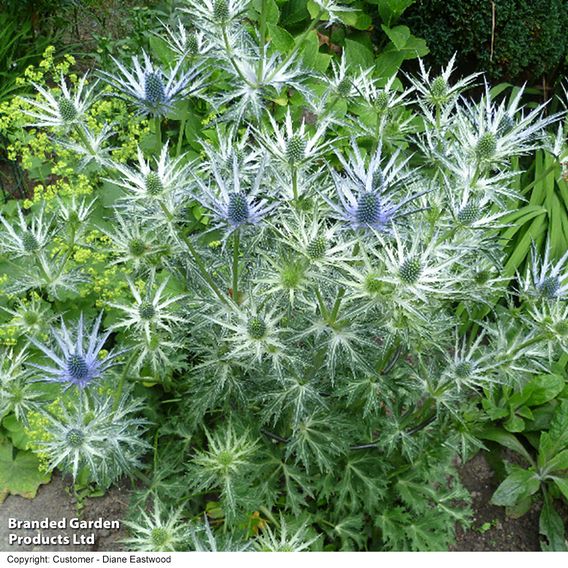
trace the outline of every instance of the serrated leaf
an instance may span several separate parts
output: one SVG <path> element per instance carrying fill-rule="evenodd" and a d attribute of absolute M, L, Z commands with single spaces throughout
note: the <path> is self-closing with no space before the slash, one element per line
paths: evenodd
<path fill-rule="evenodd" d="M 379 0 L 376 2 L 378 5 L 378 11 L 381 18 L 384 23 L 389 26 L 396 22 L 408 7 L 412 5 L 417 0 Z"/>
<path fill-rule="evenodd" d="M 382 23 L 381 27 L 385 33 L 392 42 L 397 49 L 401 50 L 405 47 L 407 42 L 410 37 L 410 30 L 407 26 L 401 25 L 390 28 Z"/>
<path fill-rule="evenodd" d="M 525 404 L 531 406 L 536 406 L 541 405 L 553 399 L 563 390 L 565 382 L 563 377 L 555 374 L 548 374 L 534 377 L 523 389 L 523 393 L 527 396 L 525 400 Z"/>
<path fill-rule="evenodd" d="M 294 38 L 289 32 L 282 28 L 276 25 L 269 23 L 267 27 L 268 27 L 269 35 L 273 46 L 279 51 L 285 54 L 294 46 Z"/>
<path fill-rule="evenodd" d="M 372 51 L 362 44 L 356 41 L 349 39 L 345 39 L 345 53 L 347 64 L 354 69 L 359 68 L 366 69 L 372 67 L 374 63 L 374 57 Z"/>
<path fill-rule="evenodd" d="M 3 443 L 0 447 L 0 504 L 9 495 L 18 495 L 27 498 L 32 498 L 36 496 L 39 485 L 50 482 L 51 474 L 46 473 L 39 471 L 39 461 L 36 455 L 31 452 L 19 450 L 14 454 L 14 449 L 12 445 L 8 443 Z"/>

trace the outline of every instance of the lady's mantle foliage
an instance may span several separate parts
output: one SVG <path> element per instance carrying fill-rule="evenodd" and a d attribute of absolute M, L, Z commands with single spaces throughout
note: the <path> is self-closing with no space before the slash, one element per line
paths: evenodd
<path fill-rule="evenodd" d="M 22 104 L 32 128 L 45 127 L 57 148 L 56 156 L 79 168 L 96 198 L 61 195 L 58 204 L 39 195 L 28 211 L 17 209 L 0 217 L 0 250 L 15 268 L 2 285 L 6 293 L 22 295 L 5 312 L 29 344 L 16 340 L 10 354 L 16 363 L 0 367 L 1 412 L 27 422 L 34 449 L 49 468 L 57 467 L 79 479 L 107 485 L 124 473 L 138 473 L 147 448 L 144 431 L 151 428 L 153 454 L 143 474 L 147 488 L 140 493 L 141 512 L 149 499 L 152 511 L 130 521 L 129 546 L 141 550 L 221 549 L 302 550 L 309 548 L 354 549 L 441 549 L 451 541 L 455 521 L 466 522 L 467 509 L 451 463 L 457 451 L 466 455 L 477 443 L 475 393 L 501 385 L 513 387 L 548 369 L 568 347 L 565 298 L 568 285 L 566 258 L 534 257 L 531 269 L 511 283 L 504 276 L 498 223 L 516 196 L 509 160 L 542 145 L 542 129 L 558 117 L 544 117 L 544 108 L 524 109 L 520 94 L 507 103 L 493 100 L 488 88 L 479 101 L 466 101 L 461 93 L 480 78 L 452 79 L 453 61 L 438 76 L 423 67 L 405 91 L 401 79 L 375 77 L 375 70 L 350 67 L 346 58 L 333 62 L 329 76 L 308 64 L 316 26 L 341 19 L 348 10 L 329 0 L 316 1 L 317 18 L 283 53 L 274 48 L 269 25 L 252 26 L 256 5 L 245 0 L 188 1 L 163 31 L 171 65 L 145 53 L 100 72 L 101 81 L 90 83 L 90 76 L 49 89 L 42 85 L 36 97 Z M 103 126 L 93 119 L 96 105 L 113 110 L 118 103 L 130 111 L 128 129 L 139 123 L 140 144 L 131 144 L 112 114 Z M 61 317 L 60 330 L 25 320 L 25 311 Z M 468 317 L 480 327 L 477 337 L 462 333 Z M 81 312 L 99 314 L 89 329 Z"/>

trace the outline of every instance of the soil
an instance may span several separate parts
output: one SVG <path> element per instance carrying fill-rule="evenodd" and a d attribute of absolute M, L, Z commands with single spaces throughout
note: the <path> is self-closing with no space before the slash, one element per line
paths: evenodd
<path fill-rule="evenodd" d="M 8 535 L 15 531 L 8 529 L 8 518 L 14 518 L 23 520 L 44 519 L 47 515 L 51 520 L 79 517 L 84 520 L 95 520 L 100 517 L 110 520 L 121 520 L 126 517 L 129 500 L 129 490 L 127 485 L 115 487 L 103 497 L 88 499 L 82 514 L 78 516 L 76 504 L 69 492 L 69 482 L 56 475 L 52 482 L 40 487 L 36 498 L 32 500 L 11 496 L 0 506 L 0 551 L 121 551 L 121 541 L 126 535 L 125 529 L 116 530 L 102 529 L 94 531 L 96 543 L 89 545 L 49 546 L 17 546 L 8 544 Z M 451 551 L 540 551 L 538 528 L 539 524 L 539 506 L 537 505 L 519 520 L 506 517 L 504 509 L 490 504 L 491 496 L 499 484 L 483 454 L 480 453 L 460 469 L 462 481 L 471 494 L 474 513 L 472 525 L 468 530 L 457 529 L 457 543 L 452 547 Z M 44 531 L 48 534 L 90 533 L 92 531 Z M 33 530 L 28 531 L 20 530 L 18 535 L 35 534 Z"/>
<path fill-rule="evenodd" d="M 465 487 L 470 491 L 472 498 L 473 520 L 471 527 L 467 530 L 458 528 L 456 544 L 452 547 L 452 551 L 540 551 L 539 530 L 539 521 L 540 505 L 535 505 L 522 518 L 514 519 L 506 516 L 504 508 L 495 506 L 490 503 L 490 499 L 499 483 L 485 458 L 485 454 L 481 452 L 460 468 L 460 476 Z"/>
<path fill-rule="evenodd" d="M 60 534 L 73 538 L 73 534 L 79 535 L 94 535 L 94 544 L 51 545 L 47 546 L 9 544 L 9 534 L 15 534 L 21 536 L 34 536 L 39 530 L 10 529 L 7 521 L 11 518 L 21 520 L 42 520 L 47 517 L 53 521 L 76 518 L 88 521 L 95 521 L 100 518 L 120 521 L 126 517 L 129 501 L 129 491 L 126 484 L 115 486 L 102 497 L 88 499 L 83 510 L 79 514 L 76 502 L 69 491 L 70 482 L 56 475 L 49 484 L 40 486 L 36 497 L 31 500 L 16 496 L 9 496 L 0 506 L 0 551 L 7 552 L 34 551 L 121 551 L 120 541 L 127 537 L 126 529 L 122 526 L 118 529 L 71 529 L 41 530 L 45 535 L 54 536 Z"/>

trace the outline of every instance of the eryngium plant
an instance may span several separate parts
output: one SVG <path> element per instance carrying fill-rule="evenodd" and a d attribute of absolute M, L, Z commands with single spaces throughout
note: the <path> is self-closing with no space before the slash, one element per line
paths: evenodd
<path fill-rule="evenodd" d="M 40 294 L 57 309 L 70 299 L 99 317 L 86 327 L 83 315 L 40 337 L 30 331 L 26 354 L 2 369 L 3 411 L 46 413 L 48 439 L 38 446 L 50 463 L 75 475 L 91 467 L 91 480 L 133 472 L 147 448 L 140 440 L 146 421 L 135 422 L 133 394 L 148 399 L 154 454 L 138 504 L 148 501 L 154 514 L 133 514 L 131 546 L 141 550 L 202 549 L 444 549 L 452 539 L 454 523 L 467 521 L 466 497 L 452 466 L 456 454 L 466 455 L 475 445 L 476 397 L 482 389 L 521 385 L 534 373 L 543 373 L 568 346 L 564 304 L 568 288 L 567 259 L 534 258 L 532 271 L 510 283 L 503 278 L 499 220 L 515 195 L 509 161 L 540 146 L 543 128 L 555 118 L 543 118 L 543 109 L 524 110 L 518 97 L 508 105 L 493 100 L 488 89 L 479 101 L 465 101 L 462 94 L 478 77 L 452 82 L 451 65 L 438 76 L 424 69 L 406 91 L 368 71 L 333 62 L 334 79 L 308 69 L 300 49 L 322 17 L 337 18 L 341 9 L 331 1 L 321 2 L 318 17 L 285 55 L 273 48 L 263 25 L 259 34 L 245 17 L 252 8 L 245 0 L 186 3 L 195 31 L 179 22 L 165 32 L 172 49 L 173 67 L 161 70 L 147 53 L 104 72 L 92 90 L 84 81 L 49 96 L 42 89 L 29 111 L 33 125 L 46 125 L 55 139 L 62 136 L 66 160 L 76 160 L 97 190 L 96 199 L 63 198 L 56 210 L 41 203 L 14 219 L 2 218 L 0 245 L 18 268 L 5 286 L 10 294 Z M 154 129 L 128 164 L 113 158 L 114 125 L 106 125 L 102 139 L 89 119 L 88 101 L 104 96 L 129 101 L 133 121 L 150 114 Z M 197 134 L 198 152 L 185 153 L 186 117 L 172 111 L 181 100 L 191 109 L 208 109 L 215 124 Z M 63 410 L 55 416 L 24 388 L 27 380 L 44 389 L 55 386 L 65 394 Z M 54 120 L 57 108 L 82 104 L 71 119 Z M 101 285 L 97 259 L 105 260 L 109 272 Z M 475 335 L 463 335 L 469 316 L 476 319 Z M 75 261 L 78 253 L 93 259 L 89 264 Z"/>

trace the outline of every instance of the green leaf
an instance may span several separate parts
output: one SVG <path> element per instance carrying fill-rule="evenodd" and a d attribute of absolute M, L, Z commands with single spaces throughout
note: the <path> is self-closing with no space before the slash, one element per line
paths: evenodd
<path fill-rule="evenodd" d="M 562 451 L 557 454 L 550 460 L 545 464 L 546 468 L 550 471 L 568 470 L 568 449 Z"/>
<path fill-rule="evenodd" d="M 355 68 L 360 67 L 366 69 L 373 66 L 374 62 L 374 57 L 372 51 L 365 46 L 358 42 L 350 39 L 345 39 L 345 52 L 347 64 L 351 67 Z"/>
<path fill-rule="evenodd" d="M 530 463 L 534 463 L 532 458 L 525 448 L 517 438 L 517 437 L 496 427 L 489 427 L 481 431 L 479 435 L 480 438 L 496 442 L 503 446 L 516 452 L 521 455 Z"/>
<path fill-rule="evenodd" d="M 568 400 L 563 400 L 557 408 L 551 421 L 549 433 L 552 438 L 558 441 L 560 445 L 568 444 Z"/>
<path fill-rule="evenodd" d="M 410 29 L 406 26 L 401 25 L 390 28 L 382 24 L 381 27 L 385 33 L 395 46 L 398 50 L 402 50 L 406 45 L 410 37 Z"/>
<path fill-rule="evenodd" d="M 548 539 L 548 543 L 541 542 L 542 551 L 564 551 L 568 550 L 565 539 L 565 531 L 563 522 L 561 517 L 553 507 L 549 497 L 547 497 L 540 515 L 539 524 L 539 532 Z"/>
<path fill-rule="evenodd" d="M 553 399 L 563 390 L 565 382 L 563 377 L 555 374 L 548 374 L 534 377 L 523 389 L 523 393 L 529 396 L 525 399 L 525 404 L 531 406 L 536 406 L 541 405 Z"/>
<path fill-rule="evenodd" d="M 7 430 L 11 441 L 14 446 L 19 449 L 26 450 L 29 439 L 29 437 L 26 433 L 24 426 L 20 421 L 18 421 L 15 415 L 11 414 L 11 415 L 6 416 L 2 422 L 2 426 Z"/>
<path fill-rule="evenodd" d="M 14 456 L 14 447 L 10 444 L 5 442 L 0 447 L 0 504 L 9 494 L 18 495 L 27 498 L 34 498 L 40 485 L 49 482 L 52 475 L 39 471 L 39 461 L 36 455 L 28 451 L 16 451 Z"/>
<path fill-rule="evenodd" d="M 524 420 L 520 417 L 514 414 L 512 414 L 507 421 L 504 422 L 504 427 L 510 432 L 521 432 L 524 430 L 525 424 Z"/>
<path fill-rule="evenodd" d="M 276 0 L 254 0 L 253 5 L 255 9 L 258 13 L 260 18 L 261 11 L 264 6 L 265 12 L 266 22 L 272 24 L 276 24 L 280 17 L 280 11 L 275 1 Z"/>
<path fill-rule="evenodd" d="M 268 25 L 269 35 L 273 46 L 279 51 L 285 54 L 294 46 L 294 38 L 289 32 L 282 28 L 276 25 L 269 23 Z"/>
<path fill-rule="evenodd" d="M 417 0 L 378 0 L 378 12 L 383 22 L 388 26 L 397 21 L 407 8 L 413 4 Z"/>
<path fill-rule="evenodd" d="M 564 478 L 553 477 L 554 482 L 564 496 L 567 501 L 568 501 L 568 479 Z"/>
<path fill-rule="evenodd" d="M 522 500 L 535 493 L 540 489 L 540 481 L 536 476 L 535 472 L 514 466 L 511 473 L 499 486 L 491 498 L 491 502 L 496 505 L 512 507 Z"/>

